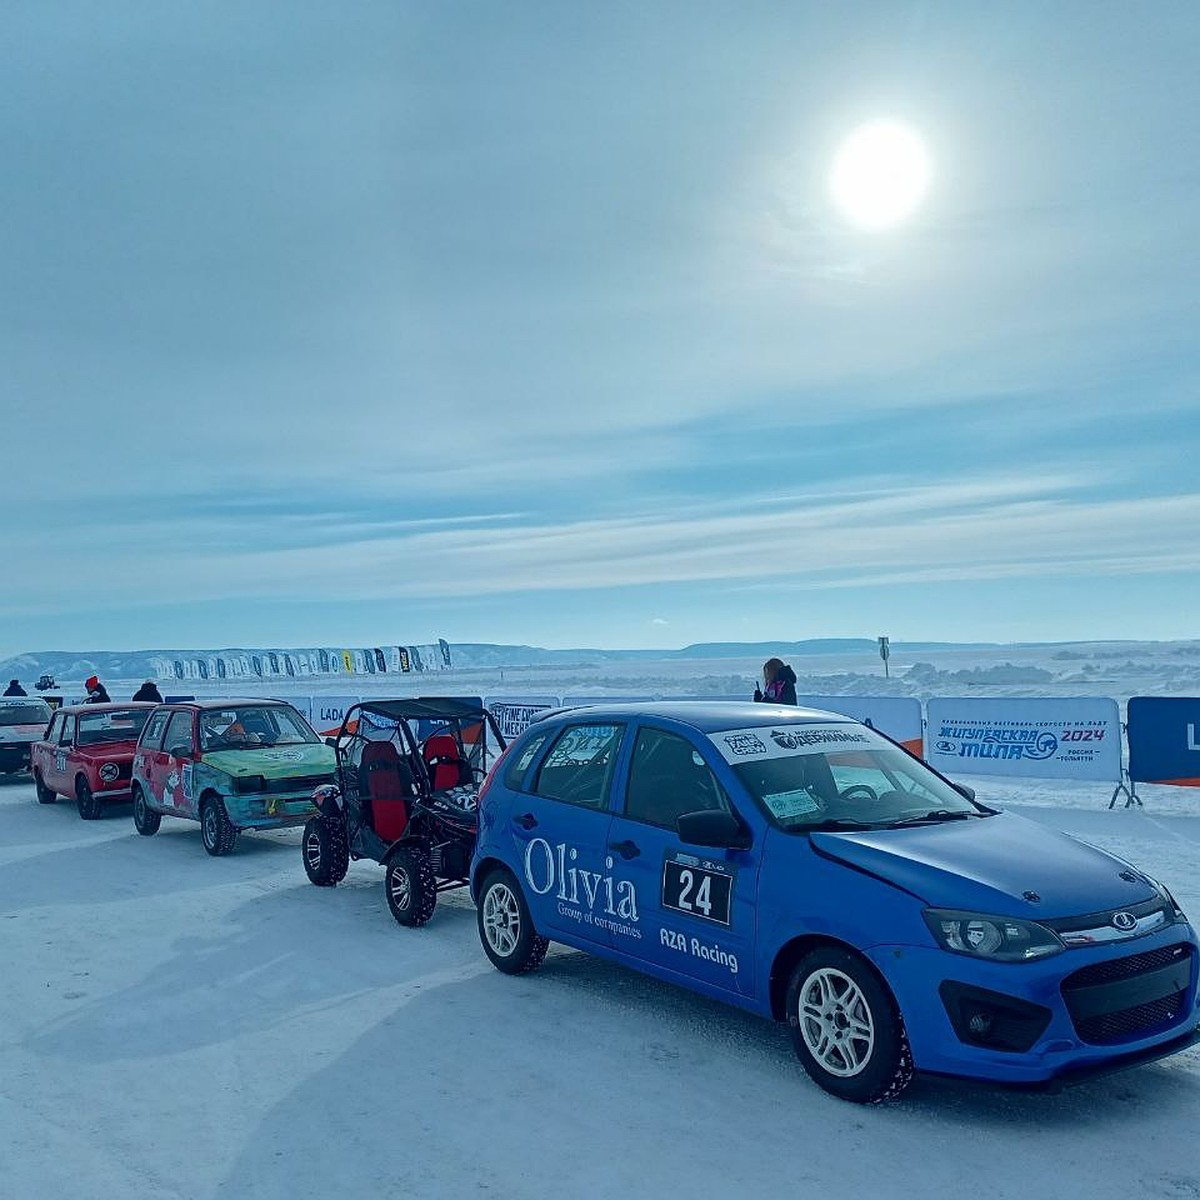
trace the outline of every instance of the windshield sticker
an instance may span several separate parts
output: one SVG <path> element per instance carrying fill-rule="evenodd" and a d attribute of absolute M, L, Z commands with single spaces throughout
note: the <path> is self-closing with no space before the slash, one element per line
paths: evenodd
<path fill-rule="evenodd" d="M 763 795 L 763 801 L 777 820 L 786 821 L 820 811 L 820 804 L 805 789 L 793 791 Z"/>
<path fill-rule="evenodd" d="M 835 725 L 819 725 L 801 724 L 778 727 L 765 726 L 754 728 L 728 731 L 712 734 L 711 738 L 727 762 L 734 764 L 754 759 L 782 758 L 797 754 L 816 754 L 849 747 L 860 746 L 874 749 L 880 745 L 880 739 L 864 726 L 848 722 Z"/>

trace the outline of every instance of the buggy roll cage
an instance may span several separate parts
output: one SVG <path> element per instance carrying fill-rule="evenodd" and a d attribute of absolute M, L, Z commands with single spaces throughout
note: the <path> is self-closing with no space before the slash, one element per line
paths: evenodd
<path fill-rule="evenodd" d="M 502 753 L 508 744 L 491 712 L 481 704 L 447 697 L 417 697 L 390 700 L 368 700 L 349 706 L 337 735 L 326 740 L 335 750 L 339 774 L 357 743 L 398 739 L 428 795 L 433 789 L 433 780 L 428 765 L 421 752 L 421 745 L 437 732 L 452 736 L 464 761 L 476 766 L 473 751 L 477 750 L 479 770 L 486 776 L 488 733 Z M 465 745 L 462 735 L 463 727 L 472 724 L 484 725 L 486 731 L 477 744 Z M 377 718 L 386 723 L 374 725 L 382 732 L 391 731 L 386 738 L 372 738 L 363 733 L 363 716 Z M 423 720 L 439 727 L 419 739 L 411 723 Z"/>

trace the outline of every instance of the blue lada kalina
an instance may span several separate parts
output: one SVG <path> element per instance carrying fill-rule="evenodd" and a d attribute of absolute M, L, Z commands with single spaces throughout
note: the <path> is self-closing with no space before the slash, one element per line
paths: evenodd
<path fill-rule="evenodd" d="M 827 1091 L 851 1101 L 874 1102 L 898 1095 L 917 1071 L 1018 1085 L 1053 1085 L 1162 1057 L 1197 1041 L 1197 938 L 1165 886 L 1105 851 L 982 804 L 874 730 L 829 713 L 757 704 L 676 702 L 587 708 L 559 713 L 532 725 L 499 760 L 481 794 L 479 838 L 471 875 L 483 950 L 498 969 L 515 975 L 538 967 L 551 941 L 583 949 L 790 1025 L 797 1054 L 810 1077 Z"/>

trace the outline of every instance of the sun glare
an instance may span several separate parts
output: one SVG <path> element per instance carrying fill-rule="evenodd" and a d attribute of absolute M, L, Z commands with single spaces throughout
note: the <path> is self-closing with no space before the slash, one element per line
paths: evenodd
<path fill-rule="evenodd" d="M 880 120 L 861 126 L 841 145 L 834 160 L 829 183 L 831 196 L 839 209 L 852 223 L 864 229 L 879 230 L 895 226 L 911 215 L 919 205 L 928 187 L 931 167 L 928 151 L 919 135 L 908 126 L 898 121 Z"/>

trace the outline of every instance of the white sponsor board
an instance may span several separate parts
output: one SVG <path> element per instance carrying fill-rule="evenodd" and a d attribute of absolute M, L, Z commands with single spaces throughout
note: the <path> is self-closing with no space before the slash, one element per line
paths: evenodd
<path fill-rule="evenodd" d="M 347 711 L 353 705 L 359 702 L 359 696 L 313 696 L 310 702 L 309 720 L 316 732 L 323 737 L 336 735 L 340 730 Z"/>
<path fill-rule="evenodd" d="M 1121 770 L 1121 728 L 1117 702 L 1108 698 L 1085 697 L 1057 699 L 1011 698 L 934 698 L 927 701 L 926 761 L 952 778 L 964 774 L 1117 781 Z"/>
<path fill-rule="evenodd" d="M 798 705 L 832 712 L 859 720 L 902 744 L 917 756 L 922 757 L 922 710 L 920 700 L 909 697 L 861 696 L 829 696 L 807 695 L 797 697 Z"/>
<path fill-rule="evenodd" d="M 484 700 L 485 707 L 491 712 L 507 742 L 521 734 L 529 725 L 543 714 L 560 706 L 558 697 L 542 695 L 538 696 L 499 696 L 489 697 Z"/>

